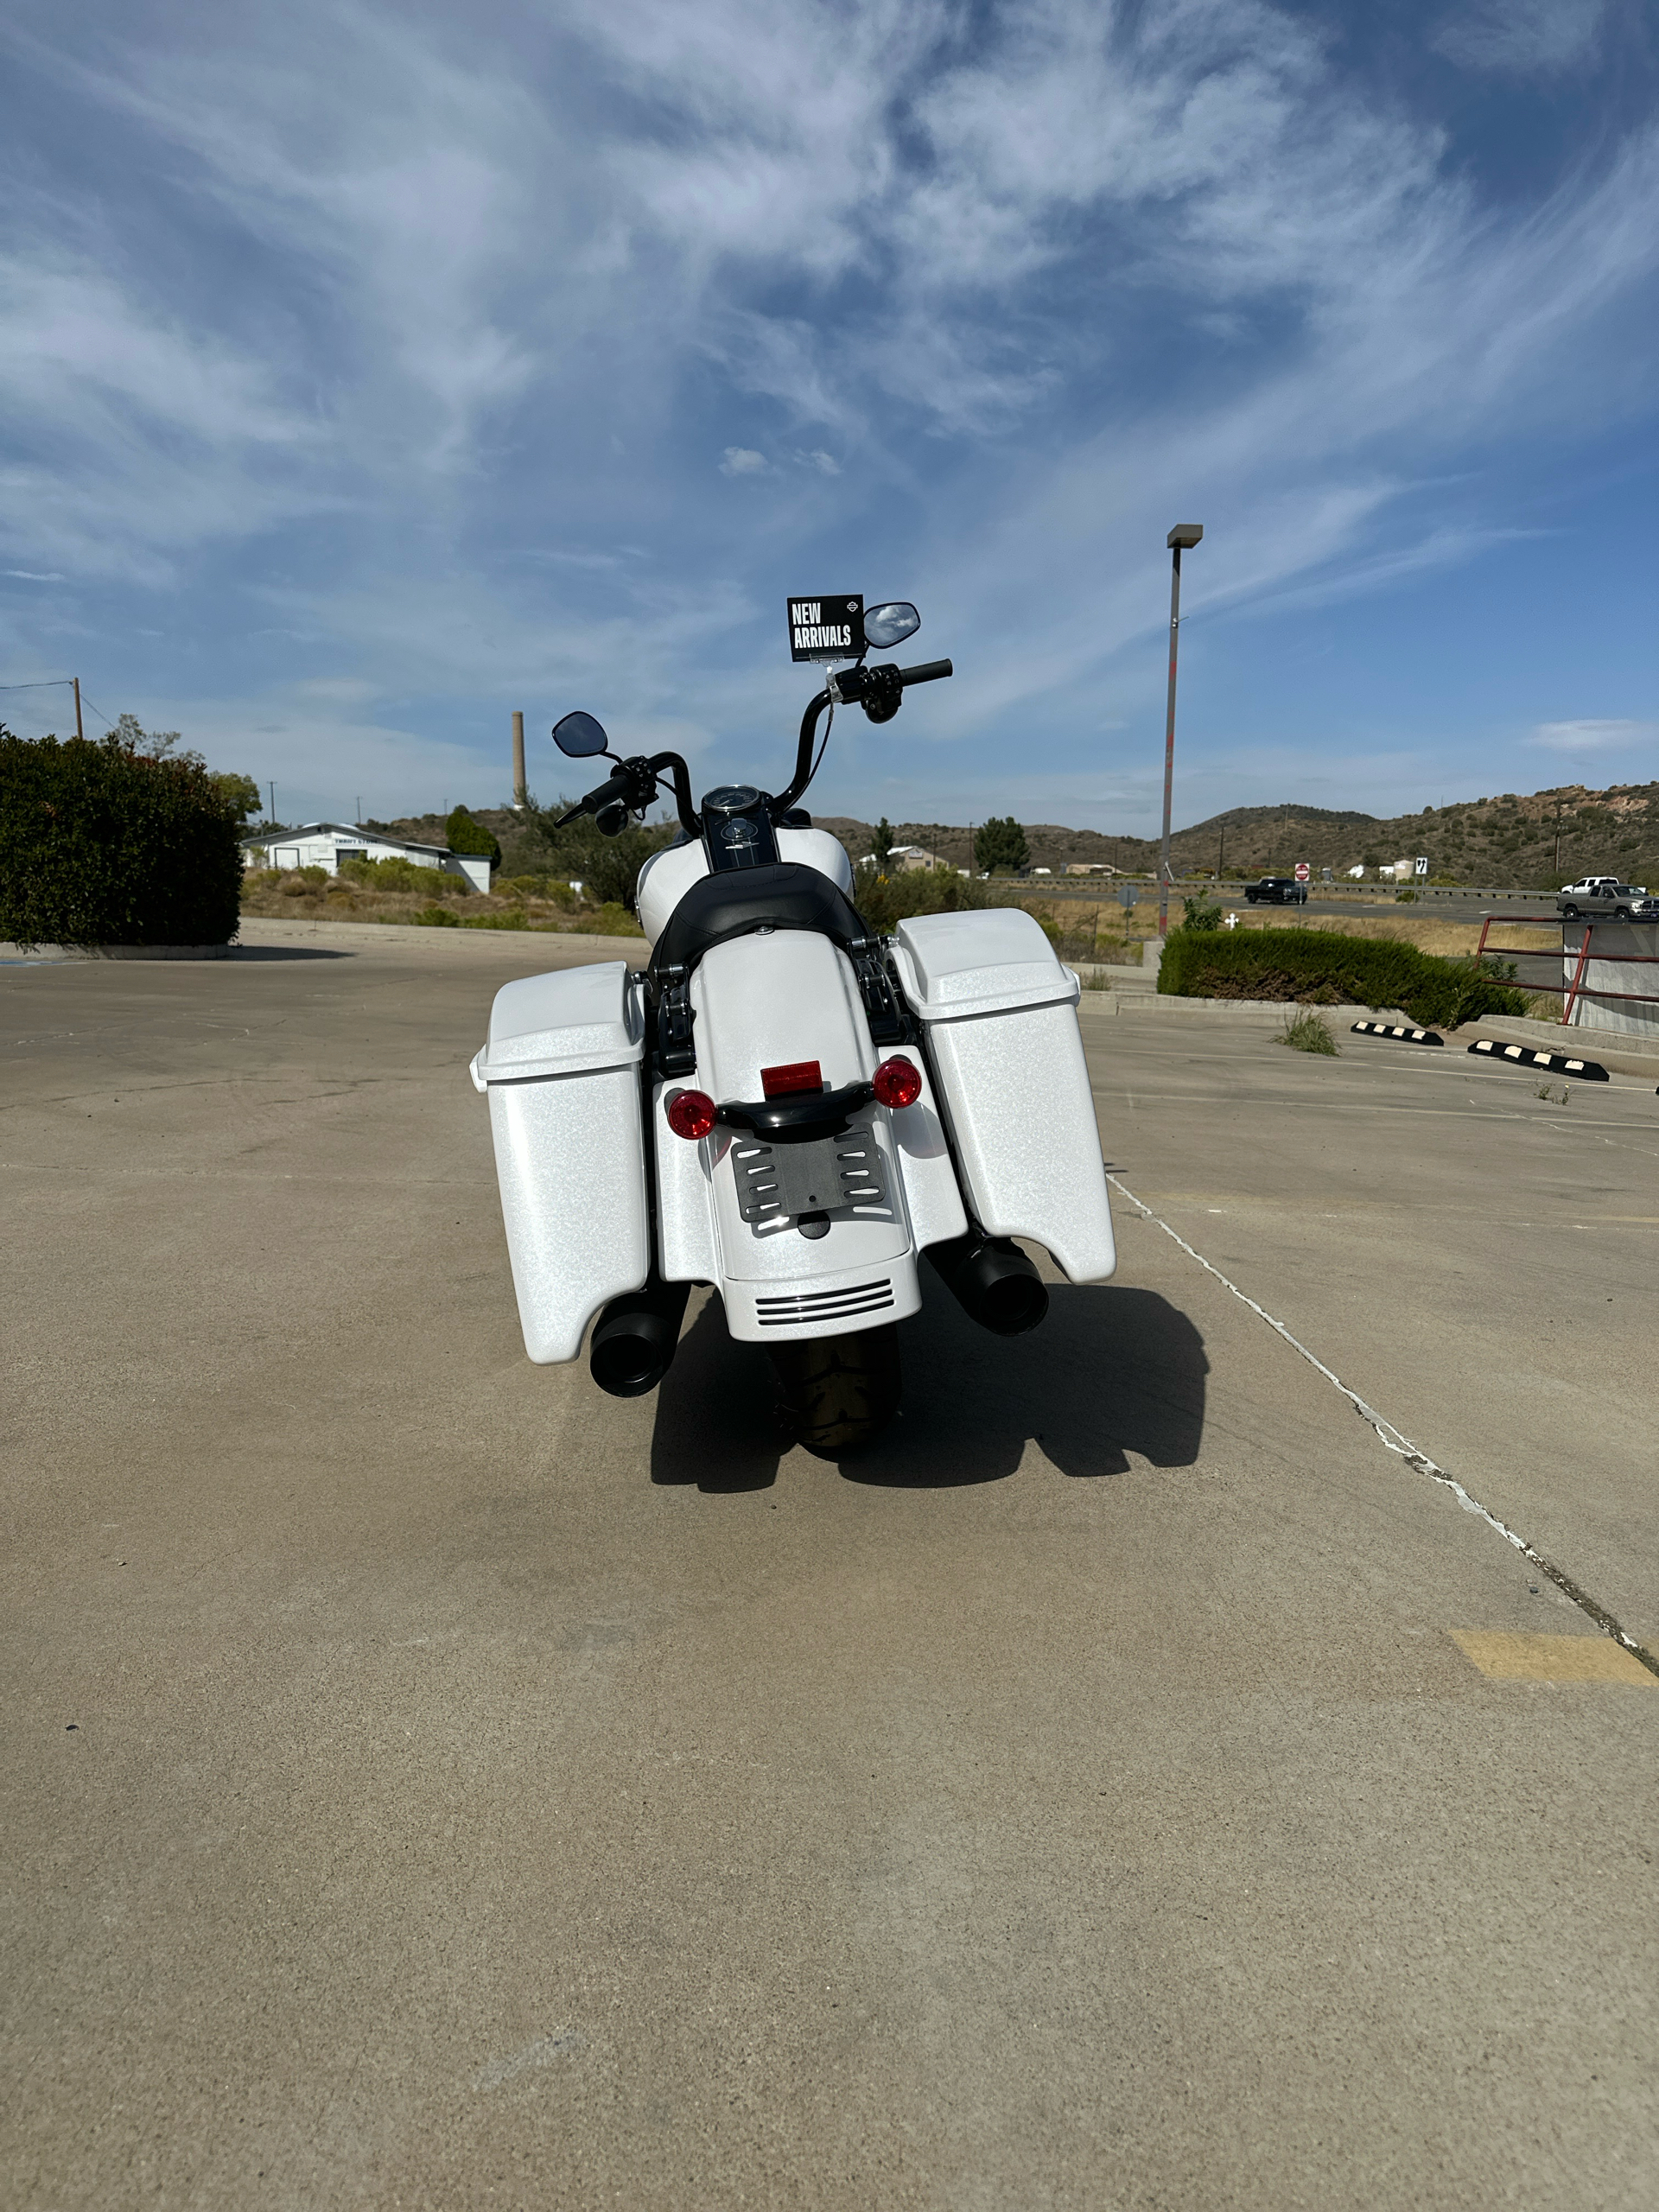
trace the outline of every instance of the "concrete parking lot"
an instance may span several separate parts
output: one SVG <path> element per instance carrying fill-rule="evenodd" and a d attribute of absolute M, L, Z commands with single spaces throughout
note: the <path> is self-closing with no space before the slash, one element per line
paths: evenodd
<path fill-rule="evenodd" d="M 905 1330 L 906 1413 L 877 1449 L 838 1468 L 775 1446 L 764 1363 L 694 1299 L 677 1363 L 657 1395 L 621 1403 L 522 1356 L 482 1107 L 464 1074 L 499 982 L 589 947 L 464 933 L 271 930 L 232 963 L 0 968 L 6 1210 L 4 2044 L 0 2196 L 16 2207 L 1325 2208 L 1651 2205 L 1659 1899 L 1652 1855 L 1659 1678 L 1603 1630 L 1659 1643 L 1651 1338 L 1659 1099 L 1636 1075 L 1568 1089 L 1442 1052 L 1349 1038 L 1335 1060 L 1286 1052 L 1270 1024 L 1084 1004 L 1122 1256 L 1112 1286 L 1057 1289 L 1044 1331 L 1009 1344 L 978 1333 L 941 1294 Z"/>

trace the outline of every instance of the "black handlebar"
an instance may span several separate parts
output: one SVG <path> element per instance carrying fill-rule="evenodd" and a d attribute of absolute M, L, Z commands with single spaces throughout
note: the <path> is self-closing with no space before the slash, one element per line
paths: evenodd
<path fill-rule="evenodd" d="M 683 830 L 693 839 L 701 835 L 701 822 L 693 807 L 688 768 L 680 755 L 664 752 L 648 760 L 641 755 L 620 761 L 610 777 L 560 817 L 555 826 L 562 828 L 586 815 L 600 816 L 620 806 L 626 811 L 641 812 L 652 802 L 660 779 L 665 777 L 674 791 L 677 812 Z M 906 687 L 951 677 L 954 664 L 947 658 L 900 670 L 890 663 L 869 666 L 861 663 L 833 677 L 838 698 L 848 704 L 862 703 L 872 721 L 884 721 L 898 710 L 899 693 Z M 796 773 L 785 791 L 769 802 L 768 811 L 775 823 L 793 808 L 812 779 L 813 747 L 819 717 L 831 698 L 828 688 L 809 702 L 801 724 Z M 615 819 L 620 828 L 626 814 Z"/>
<path fill-rule="evenodd" d="M 620 762 L 611 776 L 560 817 L 555 827 L 563 827 L 585 815 L 601 815 L 619 804 L 629 811 L 641 812 L 652 803 L 659 779 L 665 777 L 673 790 L 678 817 L 688 836 L 695 837 L 701 834 L 701 823 L 692 806 L 688 768 L 681 755 L 666 752 L 652 757 L 636 756 Z"/>
<path fill-rule="evenodd" d="M 950 658 L 900 670 L 889 662 L 871 666 L 861 664 L 836 672 L 831 681 L 840 702 L 862 704 L 870 719 L 880 723 L 897 712 L 899 693 L 907 686 L 950 677 L 955 671 Z M 828 688 L 810 701 L 801 722 L 796 772 L 786 790 L 770 803 L 769 811 L 774 823 L 795 805 L 812 779 L 813 748 L 819 716 L 831 700 Z"/>

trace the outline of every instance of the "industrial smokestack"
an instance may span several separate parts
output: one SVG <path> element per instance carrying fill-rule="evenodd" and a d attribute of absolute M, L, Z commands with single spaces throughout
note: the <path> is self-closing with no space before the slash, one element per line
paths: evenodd
<path fill-rule="evenodd" d="M 512 802 L 515 809 L 523 809 L 526 798 L 526 777 L 523 712 L 516 709 L 512 714 Z"/>

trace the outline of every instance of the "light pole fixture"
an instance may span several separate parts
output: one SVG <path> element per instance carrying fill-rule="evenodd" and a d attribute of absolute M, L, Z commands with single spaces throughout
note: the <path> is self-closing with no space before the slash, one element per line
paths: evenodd
<path fill-rule="evenodd" d="M 1164 798 L 1160 880 L 1159 933 L 1160 939 L 1166 938 L 1170 870 L 1170 851 L 1181 563 L 1182 551 L 1197 546 L 1205 534 L 1202 524 L 1185 524 L 1173 526 L 1166 540 L 1173 559 Z"/>

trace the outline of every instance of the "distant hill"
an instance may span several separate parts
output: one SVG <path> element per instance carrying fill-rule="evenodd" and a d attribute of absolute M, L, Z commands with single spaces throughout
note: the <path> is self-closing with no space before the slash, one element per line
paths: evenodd
<path fill-rule="evenodd" d="M 1474 886 L 1529 888 L 1556 885 L 1587 873 L 1612 873 L 1659 887 L 1659 782 L 1594 789 L 1577 784 L 1524 795 L 1508 793 L 1389 818 L 1298 804 L 1235 808 L 1178 831 L 1172 838 L 1172 860 L 1178 873 L 1287 874 L 1300 860 L 1340 873 L 1358 863 L 1372 868 L 1427 854 L 1433 874 Z M 1026 830 L 1033 865 L 1058 873 L 1070 861 L 1103 862 L 1139 873 L 1156 867 L 1157 839 L 1028 823 Z M 527 873 L 545 865 L 542 843 L 509 808 L 476 807 L 473 813 L 502 843 L 504 873 Z M 895 842 L 923 845 L 958 867 L 970 864 L 968 826 L 907 822 L 895 826 Z M 855 817 L 817 817 L 856 861 L 870 852 L 872 825 Z M 384 824 L 415 839 L 442 842 L 445 817 L 434 814 Z"/>
<path fill-rule="evenodd" d="M 1505 794 L 1385 819 L 1359 811 L 1318 808 L 1294 802 L 1230 810 L 1172 835 L 1172 861 L 1178 873 L 1287 874 L 1300 860 L 1340 873 L 1357 864 L 1373 868 L 1426 854 L 1433 873 L 1475 886 L 1544 887 L 1589 873 L 1609 872 L 1659 886 L 1659 782 L 1596 790 L 1578 784 L 1525 795 Z M 1157 864 L 1159 840 L 1027 823 L 1033 865 L 1058 871 L 1069 861 L 1104 861 L 1126 869 L 1150 870 Z M 895 826 L 895 842 L 923 844 L 958 865 L 969 864 L 967 828 L 912 823 Z M 855 819 L 819 817 L 857 858 L 870 849 L 870 825 Z"/>

